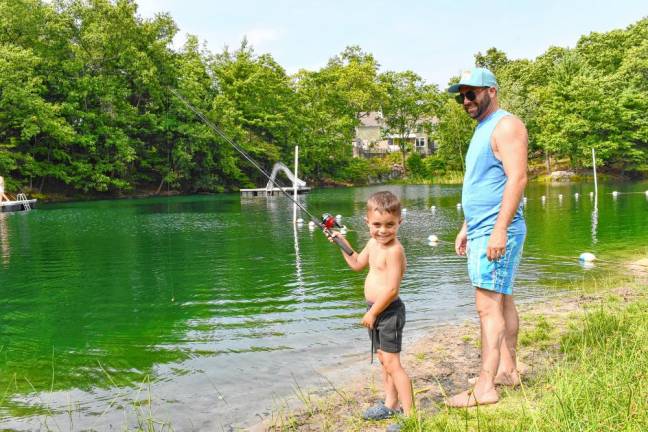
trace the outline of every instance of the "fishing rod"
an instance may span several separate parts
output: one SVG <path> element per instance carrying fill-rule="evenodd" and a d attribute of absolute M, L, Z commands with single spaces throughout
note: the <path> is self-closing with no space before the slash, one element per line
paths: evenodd
<path fill-rule="evenodd" d="M 321 219 L 314 216 L 288 193 L 286 192 L 285 188 L 274 179 L 251 157 L 216 125 L 212 122 L 199 110 L 190 103 L 179 93 L 175 89 L 168 87 L 168 90 L 184 104 L 189 109 L 205 124 L 216 133 L 236 150 L 251 164 L 260 172 L 291 201 L 305 213 L 309 216 L 314 223 L 321 228 L 324 234 L 328 237 L 332 237 L 336 244 L 349 256 L 353 255 L 354 251 L 337 236 L 332 236 L 331 229 L 335 227 L 341 228 L 333 216 L 327 213 L 324 214 Z"/>

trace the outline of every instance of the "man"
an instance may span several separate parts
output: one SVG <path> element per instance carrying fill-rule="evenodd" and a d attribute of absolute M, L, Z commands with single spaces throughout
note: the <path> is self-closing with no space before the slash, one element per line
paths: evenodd
<path fill-rule="evenodd" d="M 4 199 L 4 201 L 10 201 L 9 199 L 5 193 L 5 188 L 4 177 L 0 176 L 0 205 Z"/>
<path fill-rule="evenodd" d="M 527 131 L 520 119 L 498 107 L 498 84 L 492 72 L 483 68 L 474 68 L 462 74 L 459 84 L 451 85 L 447 92 L 459 94 L 455 97 L 470 116 L 478 122 L 467 152 L 462 197 L 465 220 L 455 242 L 456 254 L 468 256 L 468 269 L 472 285 L 476 288 L 476 307 L 480 318 L 482 361 L 481 370 L 474 387 L 447 399 L 446 404 L 452 407 L 464 407 L 498 402 L 499 397 L 495 385 L 518 385 L 520 381 L 516 361 L 516 348 L 519 324 L 517 311 L 512 296 L 514 278 L 521 256 L 526 230 L 520 203 L 527 181 Z"/>

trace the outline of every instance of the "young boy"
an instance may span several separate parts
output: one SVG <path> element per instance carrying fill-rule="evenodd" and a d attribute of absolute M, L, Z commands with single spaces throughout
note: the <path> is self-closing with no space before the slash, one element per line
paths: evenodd
<path fill-rule="evenodd" d="M 385 392 L 385 401 L 370 408 L 363 415 L 364 419 L 378 420 L 390 417 L 397 413 L 399 399 L 405 415 L 409 415 L 412 409 L 413 401 L 411 382 L 400 362 L 400 354 L 402 343 L 402 332 L 405 322 L 405 307 L 399 296 L 400 283 L 406 268 L 406 260 L 403 247 L 396 236 L 401 222 L 401 206 L 397 197 L 389 191 L 376 192 L 368 199 L 366 220 L 371 238 L 360 253 L 355 252 L 350 256 L 343 252 L 343 256 L 351 269 L 358 272 L 368 265 L 369 269 L 364 286 L 364 294 L 369 308 L 362 319 L 362 325 L 368 328 L 373 350 L 382 364 L 382 375 Z M 350 246 L 347 240 L 336 232 L 332 232 L 330 238 L 338 237 Z M 399 430 L 397 424 L 387 430 Z"/>

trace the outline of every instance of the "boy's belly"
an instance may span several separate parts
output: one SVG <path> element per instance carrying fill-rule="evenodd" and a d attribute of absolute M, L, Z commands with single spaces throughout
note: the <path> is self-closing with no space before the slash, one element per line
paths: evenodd
<path fill-rule="evenodd" d="M 376 275 L 368 274 L 368 275 L 365 281 L 364 292 L 365 298 L 367 302 L 372 303 L 376 302 L 379 297 L 383 294 L 386 288 L 384 284 L 384 280 L 380 280 L 382 279 Z"/>

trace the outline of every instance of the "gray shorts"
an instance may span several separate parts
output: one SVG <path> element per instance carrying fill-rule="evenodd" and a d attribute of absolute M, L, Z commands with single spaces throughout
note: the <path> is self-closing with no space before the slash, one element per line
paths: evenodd
<path fill-rule="evenodd" d="M 405 306 L 401 299 L 397 298 L 378 316 L 373 329 L 369 329 L 369 334 L 374 354 L 379 349 L 385 352 L 394 353 L 400 353 L 402 346 L 402 338 L 403 330 L 406 320 L 406 313 Z M 368 309 L 372 306 L 369 304 Z"/>

